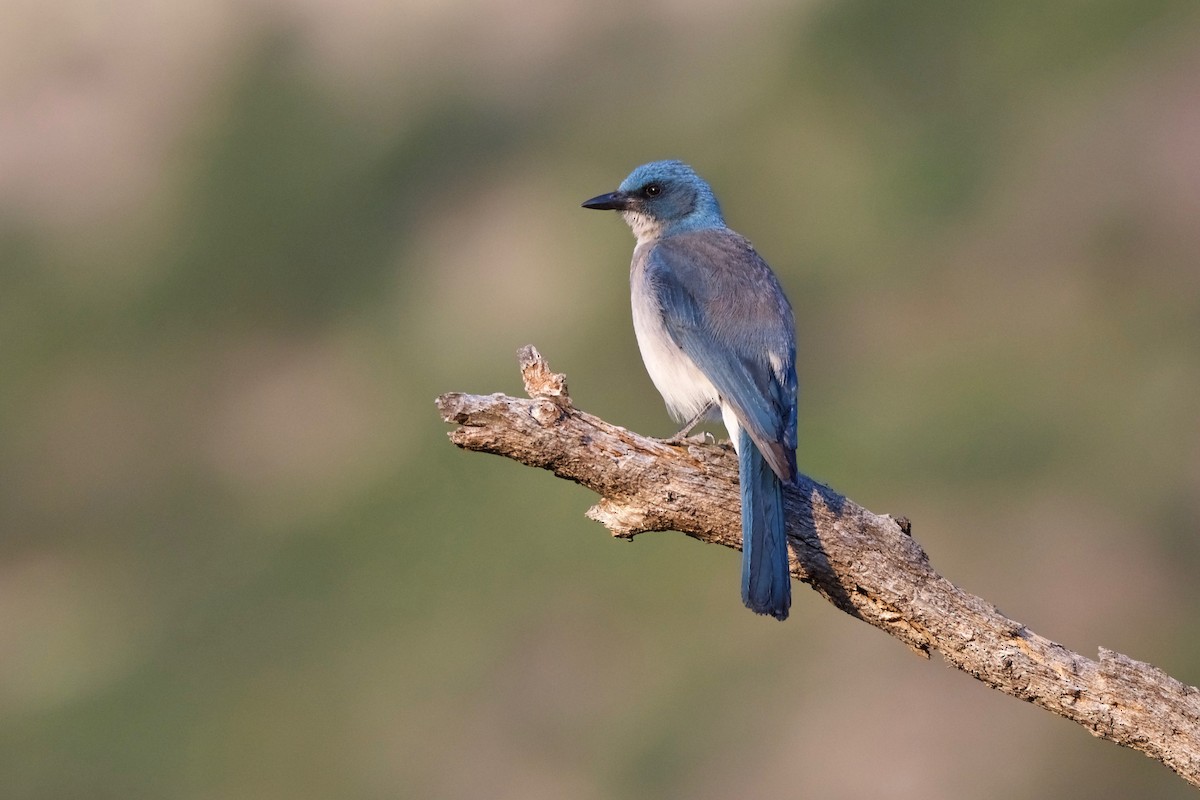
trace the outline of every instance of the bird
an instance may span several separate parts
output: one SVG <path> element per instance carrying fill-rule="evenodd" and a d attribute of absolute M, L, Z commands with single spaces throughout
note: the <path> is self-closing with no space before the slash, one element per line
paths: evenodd
<path fill-rule="evenodd" d="M 632 321 L 644 366 L 673 418 L 686 424 L 670 441 L 682 441 L 698 423 L 719 413 L 738 457 L 743 542 L 741 586 L 742 602 L 752 611 L 784 621 L 791 606 L 791 583 L 783 495 L 784 486 L 796 486 L 797 404 L 795 325 L 792 308 L 774 272 L 746 238 L 728 228 L 711 186 L 682 160 L 648 162 L 634 169 L 616 190 L 582 202 L 582 208 L 619 211 L 637 239 L 630 268 Z"/>

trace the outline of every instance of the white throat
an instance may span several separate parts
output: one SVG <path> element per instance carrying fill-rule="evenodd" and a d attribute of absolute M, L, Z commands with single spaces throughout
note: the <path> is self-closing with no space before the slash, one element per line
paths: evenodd
<path fill-rule="evenodd" d="M 622 212 L 622 216 L 633 232 L 639 244 L 656 240 L 660 235 L 662 227 L 661 222 L 637 211 L 626 210 Z"/>

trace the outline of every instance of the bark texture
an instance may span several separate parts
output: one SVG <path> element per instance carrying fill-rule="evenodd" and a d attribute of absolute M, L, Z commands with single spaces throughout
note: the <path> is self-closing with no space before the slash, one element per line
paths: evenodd
<path fill-rule="evenodd" d="M 1101 647 L 1096 661 L 1059 645 L 1000 613 L 991 603 L 962 590 L 934 570 L 923 548 L 909 534 L 907 521 L 873 513 L 827 487 L 800 474 L 798 489 L 786 491 L 792 575 L 817 591 L 838 608 L 894 636 L 925 657 L 936 649 L 953 665 L 994 688 L 1075 721 L 1093 733 L 1161 761 L 1193 785 L 1200 786 L 1200 690 L 1176 680 L 1158 668 Z M 563 375 L 552 372 L 535 348 L 524 347 L 518 354 L 528 398 L 450 393 L 436 399 L 444 420 L 459 426 L 448 436 L 460 448 L 501 455 L 579 483 L 602 498 L 586 514 L 623 539 L 648 531 L 675 530 L 702 541 L 741 549 L 737 460 L 730 447 L 690 442 L 675 444 L 644 437 L 574 408 Z"/>

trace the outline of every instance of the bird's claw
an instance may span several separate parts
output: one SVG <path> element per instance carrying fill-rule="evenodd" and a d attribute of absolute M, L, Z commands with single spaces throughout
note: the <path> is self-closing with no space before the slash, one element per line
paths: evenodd
<path fill-rule="evenodd" d="M 701 445 L 717 443 L 712 434 L 708 432 L 701 432 L 693 435 L 683 435 L 677 434 L 671 437 L 658 440 L 662 443 L 673 446 Z"/>

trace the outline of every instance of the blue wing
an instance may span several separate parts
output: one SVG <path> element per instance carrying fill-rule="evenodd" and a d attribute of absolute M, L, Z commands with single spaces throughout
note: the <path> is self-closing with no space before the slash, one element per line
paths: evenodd
<path fill-rule="evenodd" d="M 662 312 L 665 328 L 678 346 L 712 382 L 723 402 L 729 405 L 776 475 L 787 484 L 795 481 L 797 379 L 795 369 L 795 334 L 791 308 L 770 268 L 743 237 L 727 229 L 703 229 L 662 238 L 646 256 L 647 279 Z"/>

